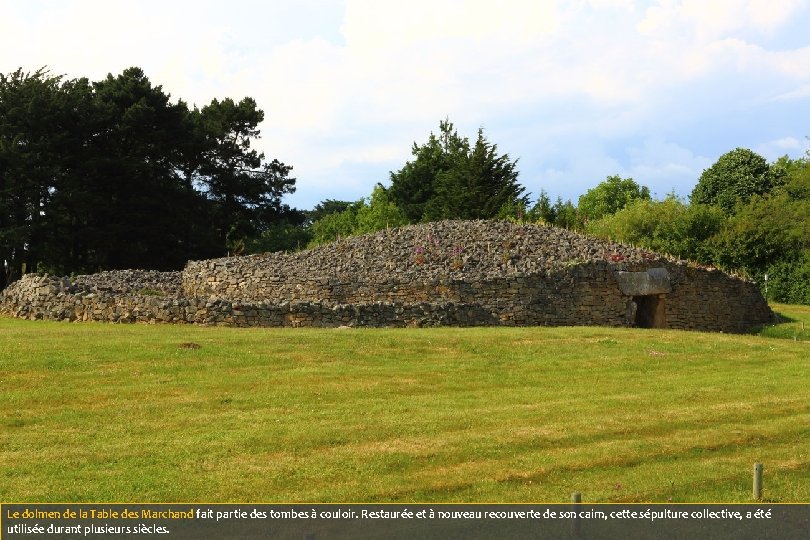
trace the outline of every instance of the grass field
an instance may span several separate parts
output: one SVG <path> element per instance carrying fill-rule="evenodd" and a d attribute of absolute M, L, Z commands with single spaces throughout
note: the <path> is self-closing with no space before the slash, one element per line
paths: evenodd
<path fill-rule="evenodd" d="M 753 462 L 764 462 L 766 501 L 810 502 L 810 336 L 810 307 L 776 306 L 791 321 L 751 336 L 651 330 L 590 328 L 378 329 L 229 329 L 186 326 L 81 324 L 0 320 L 0 501 L 207 502 L 560 502 L 581 491 L 584 501 L 647 502 L 744 502 L 750 499 Z"/>

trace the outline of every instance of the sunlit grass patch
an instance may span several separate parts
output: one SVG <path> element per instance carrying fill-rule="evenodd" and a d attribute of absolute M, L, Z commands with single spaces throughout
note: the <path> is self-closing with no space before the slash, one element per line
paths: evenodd
<path fill-rule="evenodd" d="M 677 331 L 592 328 L 290 329 L 230 329 L 187 326 L 76 324 L 0 319 L 0 501 L 349 501 L 567 501 L 574 490 L 590 501 L 746 501 L 750 497 L 751 468 L 755 460 L 766 464 L 765 494 L 768 501 L 810 501 L 810 374 L 806 341 Z M 804 307 L 776 306 L 797 321 L 807 315 Z"/>

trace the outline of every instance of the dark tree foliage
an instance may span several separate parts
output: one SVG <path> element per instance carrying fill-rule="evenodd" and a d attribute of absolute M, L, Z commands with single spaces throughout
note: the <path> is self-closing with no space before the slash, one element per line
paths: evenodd
<path fill-rule="evenodd" d="M 68 251 L 76 247 L 69 237 L 57 244 L 53 237 L 56 227 L 70 227 L 76 224 L 60 223 L 49 209 L 54 205 L 81 204 L 83 197 L 78 193 L 71 202 L 60 195 L 64 186 L 81 182 L 88 157 L 88 142 L 97 130 L 87 114 L 92 107 L 90 86 L 86 80 L 67 81 L 48 75 L 44 68 L 33 73 L 25 73 L 21 69 L 9 75 L 0 75 L 0 264 L 4 271 L 0 277 L 0 287 L 19 277 L 22 272 L 34 270 L 48 258 L 57 254 L 51 250 Z"/>
<path fill-rule="evenodd" d="M 312 229 L 307 225 L 308 221 L 307 212 L 294 209 L 286 209 L 279 215 L 277 220 L 265 227 L 261 234 L 248 240 L 245 245 L 245 253 L 277 252 L 281 251 L 288 252 L 297 251 L 306 247 L 312 239 Z"/>
<path fill-rule="evenodd" d="M 222 101 L 214 100 L 208 105 L 193 113 L 202 147 L 202 158 L 199 163 L 199 168 L 192 174 L 193 184 L 201 188 L 213 206 L 213 221 L 219 241 L 232 250 L 247 238 L 260 234 L 286 210 L 280 201 L 283 195 L 294 192 L 295 179 L 288 176 L 292 168 L 276 160 L 264 164 L 264 155 L 251 148 L 251 141 L 259 136 L 258 125 L 265 117 L 252 98 L 244 98 L 238 104 L 229 98 Z"/>
<path fill-rule="evenodd" d="M 415 159 L 406 163 L 401 170 L 391 173 L 391 185 L 389 192 L 392 202 L 403 211 L 409 222 L 428 221 L 442 219 L 474 219 L 495 217 L 504 205 L 521 203 L 525 205 L 529 202 L 523 194 L 525 190 L 517 181 L 518 173 L 515 161 L 511 161 L 508 155 L 498 155 L 497 146 L 487 141 L 481 128 L 473 146 L 467 138 L 460 137 L 449 119 L 440 123 L 440 132 L 438 136 L 431 133 L 426 144 L 419 146 L 414 142 L 412 153 Z"/>
<path fill-rule="evenodd" d="M 294 179 L 289 177 L 291 168 L 275 159 L 265 163 L 264 156 L 251 149 L 251 142 L 259 136 L 258 124 L 264 116 L 252 99 L 215 101 L 201 110 L 190 110 L 183 101 L 173 102 L 160 86 L 153 85 L 140 68 L 131 68 L 92 84 L 87 79 L 67 80 L 43 70 L 0 75 L 0 245 L 0 289 L 23 273 L 40 269 L 60 274 L 89 272 L 118 268 L 179 269 L 187 259 L 224 255 L 236 245 L 268 233 L 277 222 L 300 223 L 303 218 L 280 202 L 283 195 L 294 191 Z"/>
<path fill-rule="evenodd" d="M 426 206 L 435 196 L 438 177 L 453 167 L 454 161 L 459 162 L 459 155 L 465 155 L 469 150 L 469 142 L 460 137 L 449 120 L 440 121 L 440 132 L 439 136 L 431 132 L 427 142 L 421 146 L 414 143 L 412 149 L 413 160 L 406 163 L 399 171 L 390 173 L 391 181 L 390 194 L 395 204 L 403 211 L 410 222 L 415 223 L 424 220 Z"/>
<path fill-rule="evenodd" d="M 496 217 L 504 205 L 528 205 L 528 198 L 522 194 L 526 189 L 517 183 L 518 173 L 515 162 L 510 160 L 508 154 L 498 155 L 497 146 L 488 142 L 483 135 L 483 130 L 479 129 L 476 144 L 465 153 L 460 153 L 453 159 L 451 168 L 439 174 L 435 183 L 435 195 L 426 206 L 424 217 L 429 220 L 450 219 L 487 219 Z"/>
<path fill-rule="evenodd" d="M 309 224 L 311 224 L 330 214 L 343 212 L 349 208 L 355 202 L 331 199 L 327 199 L 317 204 L 313 209 L 305 212 Z"/>
<path fill-rule="evenodd" d="M 530 221 L 543 223 L 553 225 L 556 218 L 556 213 L 547 192 L 542 188 L 533 207 L 532 206 L 528 213 L 528 218 Z"/>
<path fill-rule="evenodd" d="M 552 209 L 552 214 L 554 217 L 553 224 L 555 226 L 572 230 L 578 230 L 582 225 L 582 220 L 581 220 L 576 206 L 569 200 L 563 201 L 561 197 L 558 196 Z"/>
<path fill-rule="evenodd" d="M 178 142 L 184 138 L 183 120 L 188 111 L 184 102 L 172 103 L 160 86 L 154 86 L 139 68 L 129 68 L 116 77 L 109 75 L 105 80 L 93 83 L 94 117 L 100 128 L 90 142 L 91 155 L 85 171 L 85 183 L 66 186 L 66 197 L 78 192 L 85 195 L 86 204 L 78 217 L 86 222 L 86 227 L 82 235 L 95 259 L 89 269 L 143 267 L 166 269 L 179 267 L 195 251 L 188 248 L 194 218 L 188 208 L 196 205 L 196 194 L 183 184 L 179 173 L 182 157 Z M 65 261 L 63 270 L 74 267 L 75 261 Z"/>
<path fill-rule="evenodd" d="M 37 152 L 37 141 L 43 136 L 45 127 L 35 114 L 28 120 L 28 103 L 39 102 L 41 111 L 45 109 L 52 93 L 49 87 L 55 85 L 59 81 L 48 81 L 40 70 L 31 76 L 19 70 L 9 75 L 0 75 L 0 261 L 5 263 L 0 274 L 0 289 L 9 281 L 16 279 L 31 253 L 25 247 L 30 244 L 35 226 L 29 220 L 39 207 L 43 195 L 38 177 L 51 175 L 44 171 L 25 168 L 24 163 L 32 159 Z"/>

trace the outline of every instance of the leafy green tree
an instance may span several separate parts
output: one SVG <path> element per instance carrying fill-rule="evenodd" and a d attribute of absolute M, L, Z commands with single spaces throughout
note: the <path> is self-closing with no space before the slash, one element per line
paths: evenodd
<path fill-rule="evenodd" d="M 312 232 L 310 227 L 306 226 L 308 218 L 305 212 L 293 209 L 288 209 L 282 213 L 278 220 L 266 226 L 259 236 L 247 239 L 245 247 L 245 253 L 276 252 L 280 251 L 289 252 L 301 250 L 307 246 L 312 240 Z"/>
<path fill-rule="evenodd" d="M 789 207 L 787 211 L 795 216 L 789 225 L 794 231 L 790 236 L 795 239 L 794 250 L 789 250 L 782 259 L 770 265 L 765 272 L 769 276 L 767 291 L 769 299 L 780 302 L 810 305 L 810 217 L 810 160 L 805 159 L 795 160 L 785 169 L 788 180 L 775 196 L 783 198 Z"/>
<path fill-rule="evenodd" d="M 518 201 L 516 202 L 507 202 L 501 207 L 495 217 L 500 220 L 507 220 L 519 223 L 528 223 L 533 222 L 530 212 L 527 208 L 527 205 L 522 201 Z"/>
<path fill-rule="evenodd" d="M 597 186 L 589 190 L 578 199 L 578 210 L 587 221 L 600 219 L 605 216 L 613 214 L 625 207 L 634 200 L 650 200 L 650 192 L 646 186 L 640 186 L 631 178 L 623 179 L 617 175 L 608 177 Z"/>
<path fill-rule="evenodd" d="M 768 268 L 767 295 L 769 299 L 777 302 L 810 305 L 810 250 L 803 250 L 797 260 L 793 261 L 778 262 Z"/>
<path fill-rule="evenodd" d="M 581 227 L 580 217 L 576 208 L 569 200 L 564 202 L 559 196 L 553 205 L 546 191 L 542 188 L 535 203 L 530 209 L 523 199 L 513 203 L 507 203 L 500 210 L 498 218 L 527 223 L 538 223 L 572 229 Z"/>
<path fill-rule="evenodd" d="M 662 201 L 654 201 L 646 199 L 637 199 L 616 213 L 591 222 L 587 225 L 587 232 L 600 237 L 640 246 L 657 252 L 666 253 L 706 264 L 712 264 L 714 253 L 711 241 L 724 224 L 725 216 L 719 208 L 705 205 L 687 205 L 672 194 Z"/>
<path fill-rule="evenodd" d="M 794 177 L 803 173 L 804 169 L 810 165 L 810 150 L 808 150 L 805 156 L 797 159 L 791 158 L 787 155 L 783 155 L 769 165 L 769 171 L 772 177 L 776 179 L 774 183 L 774 190 L 783 188 L 788 183 L 789 179 Z"/>
<path fill-rule="evenodd" d="M 364 204 L 362 198 L 359 202 L 353 203 L 342 212 L 335 212 L 324 216 L 311 224 L 312 238 L 310 243 L 310 247 L 316 246 L 330 242 L 353 235 L 358 228 L 357 219 L 357 213 Z"/>
<path fill-rule="evenodd" d="M 396 227 L 408 224 L 408 220 L 403 211 L 392 202 L 389 192 L 382 185 L 377 183 L 368 201 L 363 200 L 357 210 L 356 219 L 356 227 L 352 234 L 361 234 L 374 232 L 392 227 Z"/>
<path fill-rule="evenodd" d="M 374 232 L 392 227 L 396 227 L 408 224 L 407 216 L 391 200 L 389 192 L 378 182 L 369 198 L 365 198 L 351 204 L 342 211 L 336 212 L 323 216 L 311 225 L 313 238 L 311 244 L 313 246 L 334 241 L 340 238 Z"/>
<path fill-rule="evenodd" d="M 765 196 L 755 195 L 730 218 L 727 223 L 714 240 L 717 257 L 720 263 L 729 267 L 744 269 L 757 278 L 765 273 L 769 267 L 779 263 L 791 263 L 797 261 L 804 251 L 810 249 L 810 166 L 792 175 L 784 187 L 776 192 Z"/>
<path fill-rule="evenodd" d="M 715 164 L 703 171 L 691 195 L 691 202 L 699 204 L 718 205 L 729 215 L 734 213 L 737 204 L 746 204 L 753 196 L 767 194 L 774 188 L 784 183 L 786 170 L 781 166 L 771 168 L 763 157 L 748 149 L 738 148 L 721 156 Z"/>
<path fill-rule="evenodd" d="M 564 201 L 559 196 L 552 207 L 551 212 L 554 217 L 552 224 L 559 227 L 571 230 L 579 230 L 582 226 L 582 221 L 575 205 L 569 200 Z"/>

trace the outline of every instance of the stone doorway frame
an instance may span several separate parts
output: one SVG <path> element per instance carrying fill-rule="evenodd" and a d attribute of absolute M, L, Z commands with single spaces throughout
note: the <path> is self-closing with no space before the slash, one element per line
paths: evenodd
<path fill-rule="evenodd" d="M 615 276 L 621 293 L 628 298 L 627 304 L 626 321 L 628 325 L 641 328 L 666 328 L 665 300 L 668 293 L 673 292 L 669 272 L 664 268 L 651 268 L 641 272 L 616 271 Z"/>
<path fill-rule="evenodd" d="M 636 305 L 634 320 L 632 321 L 634 326 L 640 328 L 666 328 L 665 305 L 666 295 L 662 294 L 656 295 L 642 295 L 634 296 L 632 300 Z"/>

